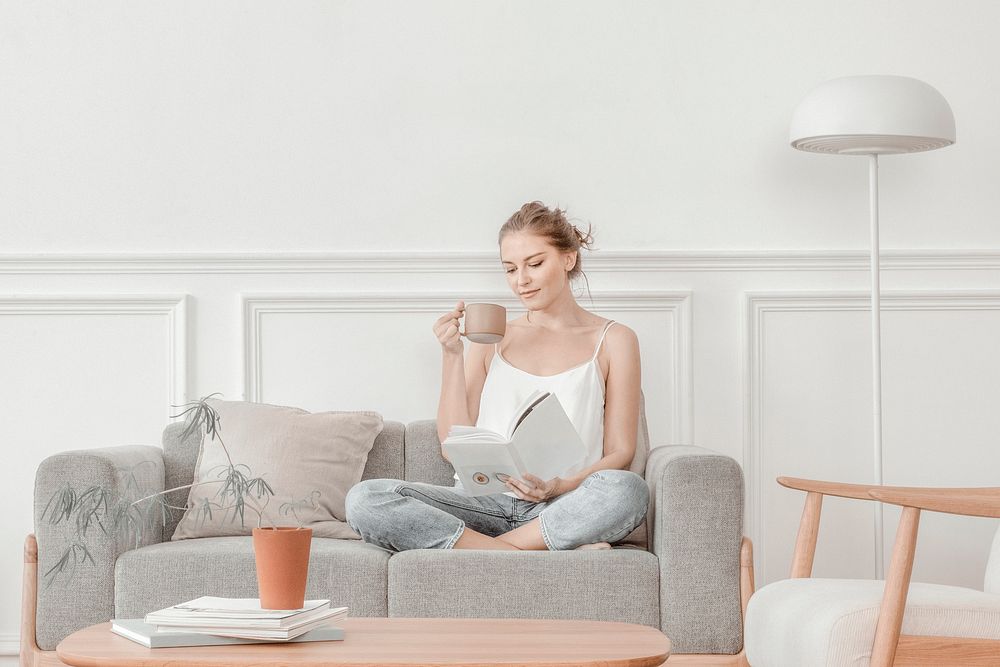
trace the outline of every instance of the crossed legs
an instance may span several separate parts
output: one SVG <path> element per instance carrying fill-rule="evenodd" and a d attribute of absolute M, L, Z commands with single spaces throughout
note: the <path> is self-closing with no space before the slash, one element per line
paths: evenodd
<path fill-rule="evenodd" d="M 575 490 L 547 503 L 526 503 L 501 494 L 475 497 L 456 492 L 449 487 L 396 480 L 368 480 L 353 487 L 346 499 L 348 523 L 365 541 L 393 551 L 426 548 L 513 550 L 575 549 L 582 546 L 599 548 L 622 539 L 644 520 L 648 503 L 648 487 L 641 477 L 628 471 L 602 470 L 591 475 Z"/>

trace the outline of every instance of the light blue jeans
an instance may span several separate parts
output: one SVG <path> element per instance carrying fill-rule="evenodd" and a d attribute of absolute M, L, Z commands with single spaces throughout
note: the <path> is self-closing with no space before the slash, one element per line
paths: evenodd
<path fill-rule="evenodd" d="M 538 518 L 544 543 L 551 550 L 569 550 L 588 543 L 603 542 L 615 543 L 625 538 L 645 519 L 649 501 L 648 486 L 642 477 L 629 471 L 610 469 L 592 473 L 577 488 L 550 501 L 537 503 L 499 494 L 483 496 L 468 496 L 450 487 L 388 479 L 366 480 L 352 487 L 346 498 L 347 523 L 367 542 L 391 551 L 436 548 L 451 549 L 467 527 L 495 538 Z"/>

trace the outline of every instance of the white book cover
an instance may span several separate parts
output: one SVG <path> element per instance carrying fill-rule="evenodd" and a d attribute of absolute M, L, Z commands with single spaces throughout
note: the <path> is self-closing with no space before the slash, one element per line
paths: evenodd
<path fill-rule="evenodd" d="M 112 623 L 112 632 L 149 648 L 158 648 L 221 645 L 252 644 L 282 642 L 336 641 L 344 639 L 344 629 L 330 626 L 317 628 L 296 637 L 287 640 L 261 639 L 252 639 L 214 635 L 201 632 L 168 632 L 158 631 L 155 625 L 145 623 L 142 619 L 114 619 Z"/>
<path fill-rule="evenodd" d="M 312 630 L 329 626 L 345 615 L 338 610 L 329 610 L 328 614 L 294 627 L 286 628 L 265 628 L 232 626 L 172 626 L 156 625 L 157 631 L 163 633 L 200 633 L 221 636 L 255 639 L 288 640 L 306 633 Z"/>
<path fill-rule="evenodd" d="M 268 628 L 284 628 L 300 624 L 324 615 L 330 609 L 328 600 L 307 600 L 302 608 L 295 610 L 280 610 L 262 609 L 258 598 L 222 598 L 206 596 L 149 613 L 144 618 L 145 622 L 160 625 L 214 625 Z"/>
<path fill-rule="evenodd" d="M 522 480 L 527 473 L 546 480 L 559 476 L 582 464 L 587 456 L 586 447 L 555 394 L 536 390 L 524 400 L 512 418 L 506 433 L 496 433 L 483 428 L 459 425 L 453 426 L 442 445 L 468 495 L 485 495 L 510 491 L 504 482 L 509 475 Z"/>

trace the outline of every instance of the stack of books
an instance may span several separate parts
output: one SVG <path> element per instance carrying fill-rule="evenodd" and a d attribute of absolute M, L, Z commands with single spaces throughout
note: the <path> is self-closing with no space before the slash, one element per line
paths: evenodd
<path fill-rule="evenodd" d="M 261 608 L 259 598 L 223 598 L 206 596 L 147 614 L 144 619 L 118 619 L 111 622 L 113 632 L 151 648 L 201 645 L 334 640 L 343 639 L 343 630 L 333 625 L 347 614 L 347 607 L 330 607 L 330 600 L 307 600 L 300 610 L 270 610 Z"/>

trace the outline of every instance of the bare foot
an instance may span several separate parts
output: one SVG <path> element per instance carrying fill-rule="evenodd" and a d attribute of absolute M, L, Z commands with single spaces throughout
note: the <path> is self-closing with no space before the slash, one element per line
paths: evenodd
<path fill-rule="evenodd" d="M 598 543 L 585 544 L 575 548 L 575 550 L 604 550 L 611 549 L 611 545 L 606 542 L 596 542 Z"/>

